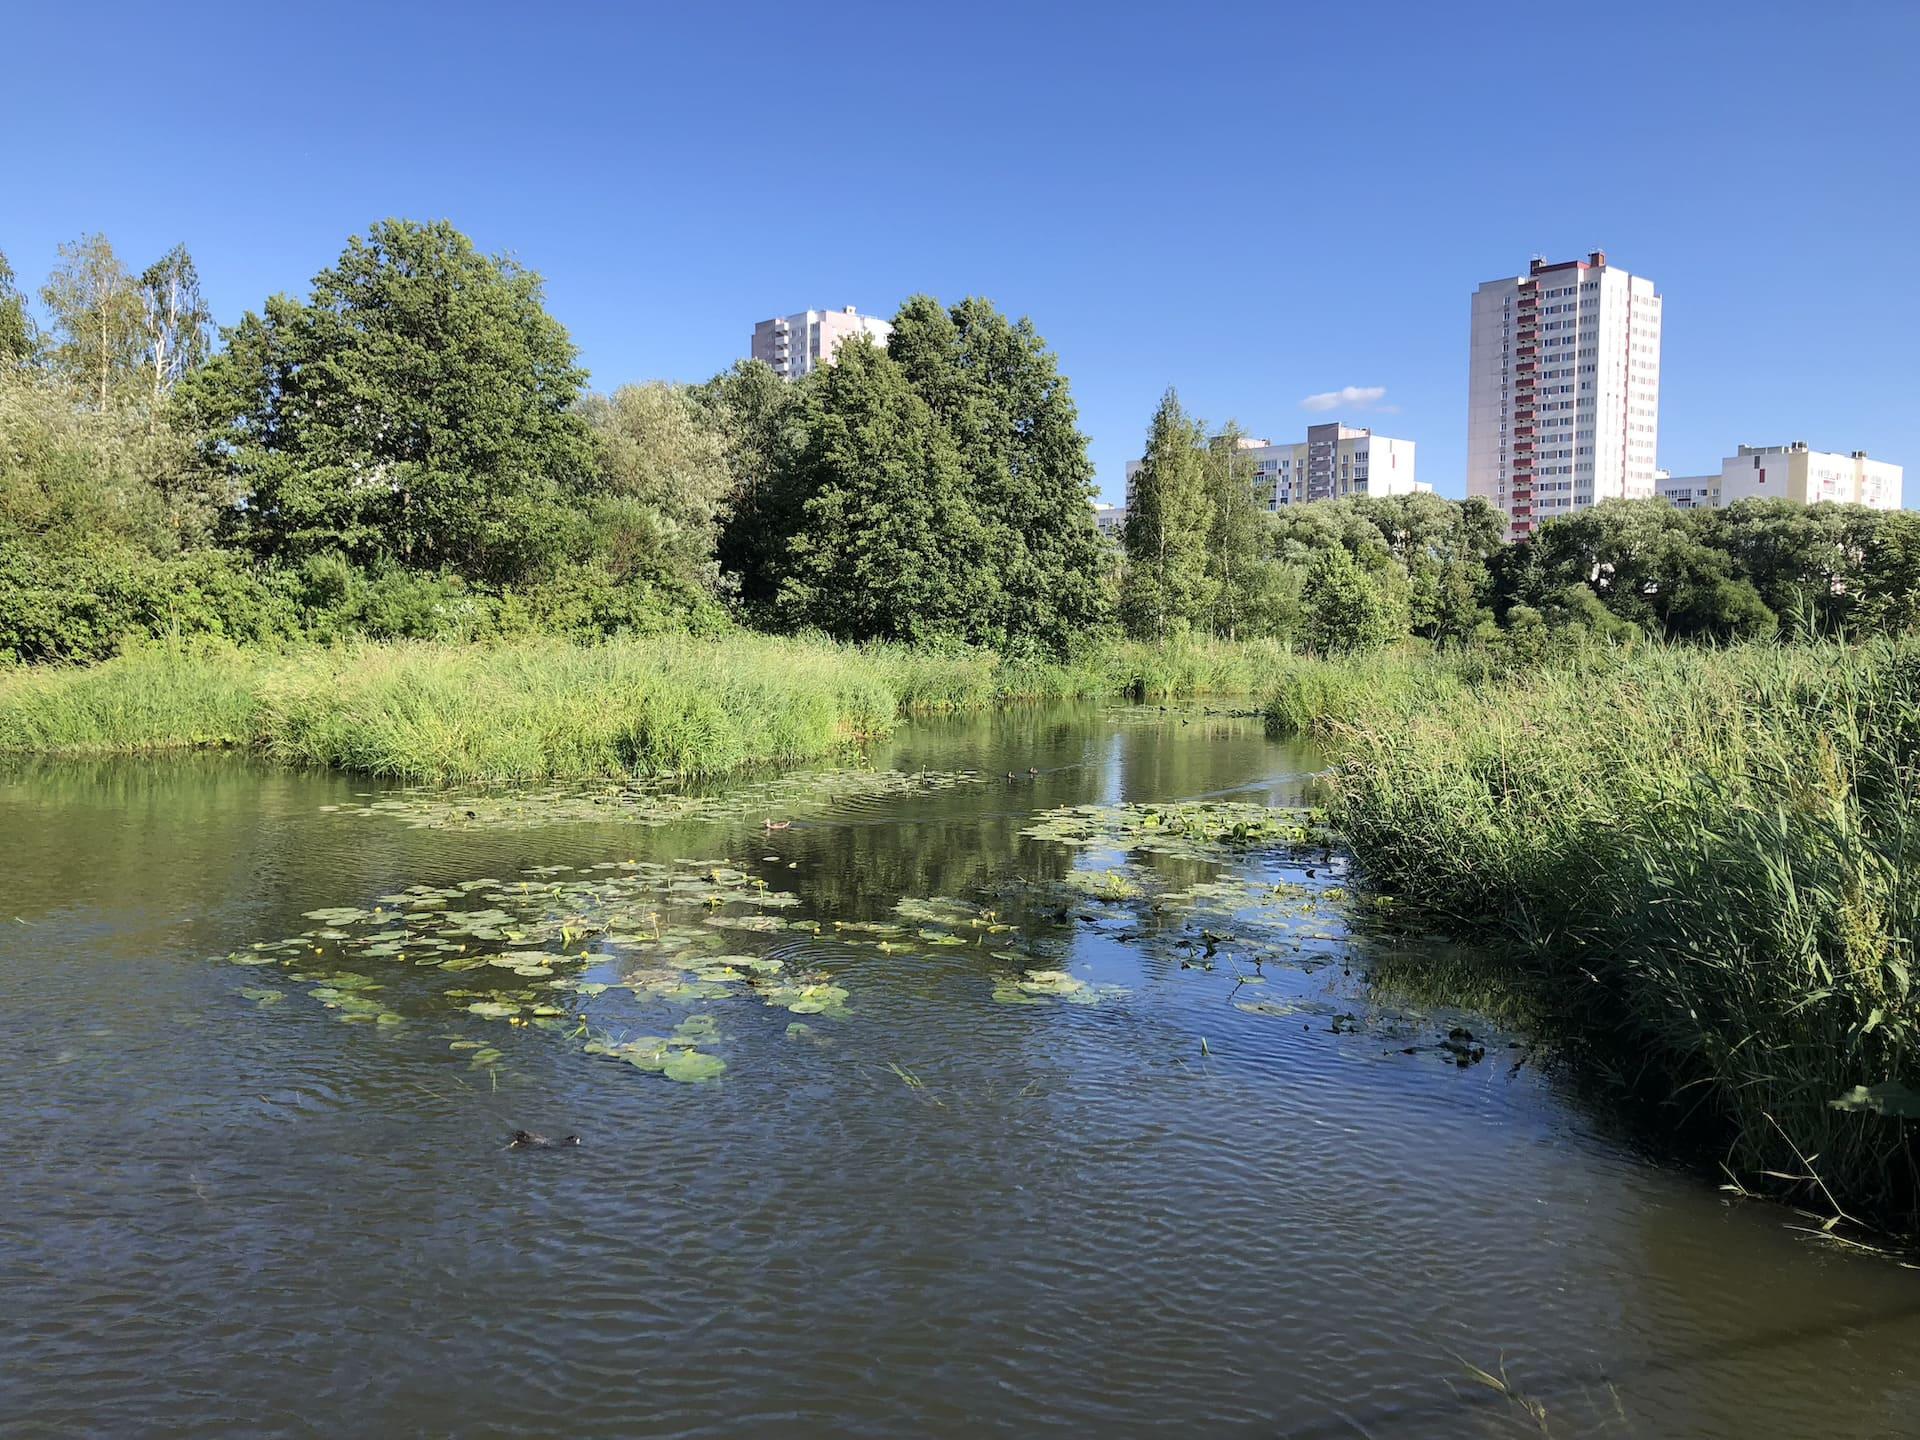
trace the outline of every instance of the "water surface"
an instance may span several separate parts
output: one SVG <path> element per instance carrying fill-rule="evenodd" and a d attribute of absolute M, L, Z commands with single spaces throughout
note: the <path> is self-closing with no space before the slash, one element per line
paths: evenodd
<path fill-rule="evenodd" d="M 776 794 L 766 808 L 648 828 L 615 822 L 425 828 L 349 813 L 381 786 L 218 758 L 16 768 L 0 780 L 0 1432 L 25 1434 L 396 1433 L 623 1435 L 1457 1435 L 1541 1433 L 1537 1420 L 1466 1370 L 1503 1371 L 1557 1435 L 1912 1435 L 1920 1408 L 1920 1273 L 1808 1242 L 1782 1209 L 1729 1203 L 1699 1174 L 1652 1162 L 1511 1036 L 1480 1017 L 1372 993 L 1365 980 L 1382 942 L 1345 935 L 1337 900 L 1294 927 L 1293 953 L 1244 986 L 1249 946 L 1229 940 L 1208 970 L 1181 917 L 1059 896 L 1062 876 L 1122 860 L 1021 836 L 1036 814 L 1066 805 L 1207 797 L 1299 802 L 1317 759 L 1241 720 L 1157 709 L 1065 707 L 916 725 L 869 759 L 880 770 L 983 773 L 965 784 L 809 803 Z M 313 927 L 306 911 L 543 867 L 723 858 L 799 899 L 780 914 L 822 926 L 741 941 L 834 976 L 849 1010 L 789 1039 L 793 1015 L 743 995 L 707 1002 L 729 1068 L 717 1083 L 683 1085 L 584 1053 L 578 1037 L 484 1020 L 438 1002 L 424 970 L 387 983 L 400 1024 L 345 1024 L 298 985 L 221 957 Z M 1015 929 L 957 946 L 851 944 L 834 921 L 891 921 L 899 900 L 930 896 L 988 907 Z M 1093 1004 L 997 1004 L 1012 948 L 1114 992 Z M 1318 891 L 1345 880 L 1338 856 L 1264 854 L 1236 872 Z M 530 1153 L 502 1148 L 515 1127 L 584 1136 L 580 1149 Z M 1458 1026 L 1488 1054 L 1462 1069 L 1436 1043 Z M 1148 855 L 1135 861 L 1182 883 L 1208 869 Z"/>

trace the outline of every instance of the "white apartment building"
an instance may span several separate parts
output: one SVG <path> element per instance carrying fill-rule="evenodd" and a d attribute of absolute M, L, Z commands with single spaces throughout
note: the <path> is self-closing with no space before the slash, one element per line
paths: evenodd
<path fill-rule="evenodd" d="M 1834 501 L 1890 510 L 1902 507 L 1903 467 L 1869 459 L 1863 450 L 1845 454 L 1811 451 L 1804 441 L 1789 444 L 1770 446 L 1739 445 L 1736 455 L 1724 459 L 1718 474 L 1672 477 L 1661 481 L 1659 492 L 1680 508 L 1720 508 L 1750 498 L 1783 498 L 1806 504 Z"/>
<path fill-rule="evenodd" d="M 1093 513 L 1096 529 L 1102 534 L 1118 537 L 1124 529 L 1126 513 L 1125 507 L 1105 505 L 1095 505 Z"/>
<path fill-rule="evenodd" d="M 1387 496 L 1432 491 L 1432 486 L 1418 481 L 1415 474 L 1415 442 L 1375 434 L 1369 429 L 1332 422 L 1310 426 L 1305 441 L 1278 445 L 1263 439 L 1242 436 L 1238 447 L 1253 459 L 1255 489 L 1271 511 L 1293 504 L 1358 495 Z M 1128 462 L 1127 478 L 1129 501 L 1140 460 Z"/>
<path fill-rule="evenodd" d="M 809 310 L 756 323 L 752 336 L 750 357 L 768 364 L 784 379 L 794 380 L 824 364 L 830 364 L 841 344 L 856 335 L 870 335 L 876 344 L 884 347 L 891 333 L 891 323 L 874 317 L 860 315 L 852 305 L 837 311 Z"/>
<path fill-rule="evenodd" d="M 1666 470 L 1656 470 L 1655 475 L 1656 494 L 1680 509 L 1698 509 L 1713 508 L 1719 504 L 1720 475 L 1673 476 Z"/>
<path fill-rule="evenodd" d="M 1650 498 L 1655 492 L 1662 301 L 1651 281 L 1607 264 L 1605 253 L 1595 251 L 1585 260 L 1551 264 L 1536 258 L 1525 277 L 1489 281 L 1478 287 L 1472 299 L 1469 388 L 1468 493 L 1488 499 L 1509 516 L 1507 539 L 1524 539 L 1546 521 L 1612 498 Z"/>

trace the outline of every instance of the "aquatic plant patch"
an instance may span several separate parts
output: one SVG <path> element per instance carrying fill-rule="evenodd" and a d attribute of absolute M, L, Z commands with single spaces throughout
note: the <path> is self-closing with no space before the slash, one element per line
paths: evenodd
<path fill-rule="evenodd" d="M 796 1015 L 834 1019 L 847 1014 L 848 991 L 827 972 L 752 948 L 774 945 L 789 932 L 817 933 L 816 920 L 782 918 L 799 900 L 728 859 L 659 862 L 606 862 L 584 867 L 538 865 L 511 882 L 488 876 L 442 886 L 416 885 L 381 896 L 369 906 L 331 906 L 306 912 L 314 926 L 292 937 L 256 943 L 226 958 L 243 967 L 274 967 L 315 1002 L 343 1021 L 393 1027 L 414 1020 L 477 1020 L 545 1030 L 583 1041 L 584 1050 L 681 1083 L 700 1083 L 723 1075 L 722 1034 L 707 1006 L 741 998 Z M 478 1069 L 496 1067 L 503 1053 L 496 1047 L 456 1040 L 453 1047 Z M 643 1019 L 677 1011 L 682 1017 L 665 1036 L 636 1033 Z M 240 993 L 260 1006 L 277 1003 L 286 992 L 252 983 Z"/>
<path fill-rule="evenodd" d="M 855 768 L 812 770 L 747 782 L 714 793 L 688 792 L 665 780 L 621 784 L 545 785 L 505 789 L 424 787 L 358 794 L 359 805 L 322 805 L 322 811 L 353 817 L 390 819 L 414 828 L 455 829 L 524 828 L 552 824 L 615 823 L 655 827 L 683 821 L 758 820 L 775 832 L 785 828 L 793 814 L 817 813 L 841 803 L 931 793 L 980 782 L 989 777 L 977 771 L 904 771 Z"/>
<path fill-rule="evenodd" d="M 1332 842 L 1322 812 L 1241 802 L 1194 802 L 1157 805 L 1133 803 L 1063 807 L 1040 813 L 1022 833 L 1026 837 L 1082 847 L 1139 851 L 1212 862 L 1221 861 L 1252 847 L 1328 847 Z"/>

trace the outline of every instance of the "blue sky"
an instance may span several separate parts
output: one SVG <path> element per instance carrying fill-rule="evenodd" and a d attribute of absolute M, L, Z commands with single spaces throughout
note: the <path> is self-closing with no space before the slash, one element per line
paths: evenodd
<path fill-rule="evenodd" d="M 815 305 L 889 313 L 908 293 L 981 294 L 1034 319 L 1070 375 L 1105 491 L 1116 494 L 1162 388 L 1173 383 L 1194 412 L 1281 440 L 1334 416 L 1417 440 L 1421 476 L 1454 496 L 1463 491 L 1468 296 L 1477 282 L 1596 248 L 1657 283 L 1666 300 L 1661 464 L 1681 474 L 1709 468 L 1737 443 L 1791 441 L 1870 452 L 1920 470 L 1920 290 L 1911 281 L 1920 231 L 1920 3 L 1376 4 L 558 5 L 58 6 L 30 0 L 0 10 L 0 248 L 36 287 L 64 238 L 102 229 L 135 268 L 184 239 L 223 322 L 278 290 L 301 292 L 353 232 L 382 216 L 443 217 L 537 270 L 600 388 L 644 378 L 702 379 L 744 353 L 754 320 Z M 1311 415 L 1303 399 L 1352 386 L 1385 395 Z"/>

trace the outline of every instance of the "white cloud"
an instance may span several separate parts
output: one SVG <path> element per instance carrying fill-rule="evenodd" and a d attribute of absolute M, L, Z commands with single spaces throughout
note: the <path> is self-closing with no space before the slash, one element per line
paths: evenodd
<path fill-rule="evenodd" d="M 1382 405 L 1387 389 L 1382 386 L 1349 386 L 1337 390 L 1309 395 L 1300 402 L 1301 408 L 1311 411 L 1322 412 L 1343 408 L 1352 411 L 1376 409 L 1389 413 L 1396 411 L 1398 407 Z"/>

